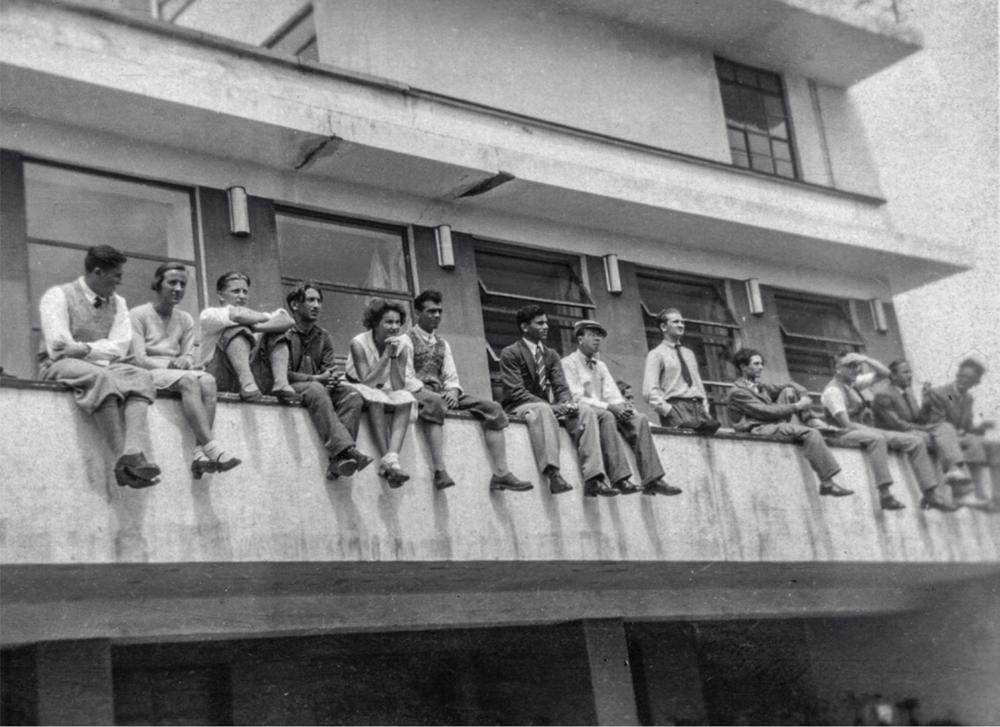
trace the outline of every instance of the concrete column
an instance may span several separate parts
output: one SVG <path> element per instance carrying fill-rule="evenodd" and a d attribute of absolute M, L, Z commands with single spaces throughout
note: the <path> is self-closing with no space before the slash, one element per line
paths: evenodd
<path fill-rule="evenodd" d="M 114 723 L 114 707 L 110 640 L 89 640 L 57 641 L 40 643 L 35 648 L 35 670 L 37 682 L 37 719 L 39 724 L 58 725 L 62 724 L 103 725 Z"/>
<path fill-rule="evenodd" d="M 627 643 L 623 624 L 620 619 L 582 620 L 582 631 L 586 650 L 595 710 L 595 725 L 632 725 L 639 724 L 634 690 L 628 658 Z"/>

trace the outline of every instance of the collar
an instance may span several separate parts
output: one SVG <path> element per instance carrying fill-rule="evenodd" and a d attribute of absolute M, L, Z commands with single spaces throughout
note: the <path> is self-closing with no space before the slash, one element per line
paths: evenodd
<path fill-rule="evenodd" d="M 84 294 L 88 301 L 92 304 L 99 298 L 101 298 L 103 302 L 110 302 L 114 294 L 113 292 L 111 296 L 105 297 L 100 296 L 89 287 L 85 281 L 84 276 L 80 276 L 77 280 L 81 287 Z"/>
<path fill-rule="evenodd" d="M 289 330 L 296 333 L 303 338 L 311 338 L 318 334 L 322 329 L 317 324 L 313 324 L 309 330 L 304 330 L 297 324 Z"/>
<path fill-rule="evenodd" d="M 593 368 L 596 369 L 597 364 L 600 360 L 596 354 L 593 358 L 589 359 L 578 349 L 573 353 L 577 357 L 580 364 L 585 367 L 590 368 L 589 364 L 592 360 L 593 364 Z"/>
<path fill-rule="evenodd" d="M 430 344 L 434 344 L 437 340 L 437 336 L 435 332 L 429 332 L 424 330 L 418 324 L 411 327 L 410 331 L 424 342 Z"/>
<path fill-rule="evenodd" d="M 665 338 L 664 338 L 660 344 L 664 346 L 669 349 L 678 349 L 683 347 L 683 340 L 680 340 L 675 343 Z"/>
<path fill-rule="evenodd" d="M 543 344 L 533 342 L 522 336 L 522 341 L 529 349 L 533 356 L 535 355 L 539 346 Z"/>

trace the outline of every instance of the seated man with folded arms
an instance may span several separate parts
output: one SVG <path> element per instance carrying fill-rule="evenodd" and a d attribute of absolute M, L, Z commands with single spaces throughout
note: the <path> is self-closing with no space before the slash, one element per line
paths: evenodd
<path fill-rule="evenodd" d="M 643 385 L 643 394 L 646 400 L 659 415 L 662 426 L 693 429 L 697 432 L 710 435 L 715 433 L 722 424 L 709 414 L 706 394 L 694 353 L 681 342 L 686 328 L 681 312 L 675 308 L 669 308 L 659 314 L 659 326 L 664 341 L 647 353 Z"/>
<path fill-rule="evenodd" d="M 792 382 L 776 385 L 762 383 L 760 379 L 765 367 L 763 356 L 755 349 L 745 348 L 736 352 L 732 360 L 741 374 L 727 394 L 727 404 L 735 431 L 790 437 L 803 444 L 804 456 L 820 480 L 819 495 L 839 497 L 851 495 L 853 491 L 840 486 L 833 479 L 842 470 L 826 444 L 819 429 L 806 424 L 802 417 L 809 417 L 812 402 L 805 387 Z"/>
<path fill-rule="evenodd" d="M 43 380 L 60 381 L 72 387 L 77 405 L 91 416 L 117 459 L 114 470 L 117 485 L 138 489 L 159 483 L 160 467 L 146 459 L 142 449 L 148 438 L 147 411 L 156 398 L 153 381 L 147 370 L 125 363 L 132 341 L 132 329 L 125 300 L 114 292 L 121 282 L 126 256 L 110 246 L 102 245 L 89 248 L 84 259 L 84 275 L 71 282 L 50 288 L 41 298 L 39 308 L 44 347 L 41 357 L 40 376 Z"/>
<path fill-rule="evenodd" d="M 281 333 L 292 327 L 294 322 L 288 312 L 281 308 L 268 314 L 245 307 L 249 296 L 250 278 L 244 272 L 232 271 L 224 274 L 217 280 L 217 294 L 220 305 L 206 308 L 200 314 L 201 341 L 200 346 L 200 364 L 216 379 L 218 391 L 238 393 L 243 401 L 259 400 L 262 394 L 253 375 L 251 362 L 257 343 L 256 333 Z M 301 397 L 291 386 L 287 379 L 288 347 L 278 346 L 273 350 L 269 362 L 274 373 L 274 387 L 269 391 L 285 403 L 294 404 L 301 403 Z"/>
<path fill-rule="evenodd" d="M 418 403 L 419 417 L 424 424 L 433 462 L 435 486 L 439 491 L 455 484 L 446 471 L 443 456 L 444 437 L 443 428 L 446 411 L 450 409 L 469 412 L 481 422 L 493 473 L 489 485 L 491 490 L 506 490 L 523 491 L 532 489 L 532 484 L 517 478 L 509 471 L 504 431 L 509 422 L 501 406 L 496 402 L 477 398 L 463 392 L 461 387 L 450 344 L 435 333 L 443 317 L 442 294 L 435 290 L 425 290 L 414 299 L 416 322 L 408 333 L 406 342 L 409 349 L 407 379 L 418 381 L 420 385 L 413 393 Z"/>
<path fill-rule="evenodd" d="M 867 404 L 860 391 L 889 376 L 889 369 L 879 362 L 860 353 L 844 352 L 837 356 L 835 377 L 827 384 L 822 394 L 822 402 L 832 422 L 843 431 L 837 435 L 837 441 L 860 443 L 868 452 L 880 494 L 880 506 L 886 510 L 898 510 L 906 507 L 889 492 L 893 482 L 888 463 L 888 450 L 906 452 L 923 495 L 921 505 L 925 509 L 936 509 L 949 512 L 957 509 L 944 501 L 936 492 L 936 474 L 922 437 L 910 432 L 895 432 L 872 427 Z M 863 374 L 861 368 L 866 363 L 873 371 Z"/>
<path fill-rule="evenodd" d="M 195 436 L 196 444 L 191 469 L 194 479 L 200 479 L 204 473 L 225 472 L 239 465 L 242 461 L 228 453 L 214 438 L 213 430 L 216 408 L 216 383 L 211 374 L 194 368 L 194 321 L 190 314 L 177 308 L 184 297 L 188 280 L 185 264 L 173 262 L 160 265 L 155 272 L 151 290 L 157 293 L 157 302 L 140 305 L 129 311 L 133 333 L 132 350 L 135 365 L 148 370 L 157 389 L 177 391 L 180 395 L 183 413 Z"/>
<path fill-rule="evenodd" d="M 606 329 L 594 320 L 581 320 L 573 326 L 578 349 L 562 359 L 562 365 L 573 400 L 580 408 L 588 407 L 595 410 L 600 430 L 600 443 L 605 465 L 613 486 L 623 494 L 632 494 L 640 490 L 630 480 L 631 474 L 619 432 L 634 452 L 641 479 L 643 495 L 678 495 L 682 489 L 664 483 L 665 474 L 653 441 L 648 419 L 625 399 L 605 363 L 597 358 L 601 345 L 607 334 Z"/>
<path fill-rule="evenodd" d="M 989 504 L 976 498 L 968 486 L 972 479 L 965 467 L 965 459 L 956 428 L 949 422 L 945 420 L 930 424 L 923 421 L 921 411 L 910 389 L 913 375 L 911 367 L 907 361 L 901 359 L 889 363 L 890 378 L 879 382 L 871 388 L 874 395 L 873 412 L 876 427 L 887 430 L 912 432 L 922 437 L 929 449 L 936 453 L 945 472 L 945 483 L 952 487 L 955 505 L 978 507 Z"/>
<path fill-rule="evenodd" d="M 549 328 L 547 314 L 539 305 L 531 304 L 518 309 L 516 316 L 523 338 L 501 350 L 500 371 L 502 387 L 502 404 L 508 413 L 525 417 L 537 466 L 548 479 L 550 492 L 555 495 L 573 489 L 561 475 L 559 463 L 560 446 L 558 420 L 562 419 L 577 447 L 587 496 L 616 496 L 620 493 L 608 483 L 601 453 L 599 427 L 594 410 L 588 407 L 581 409 L 572 399 L 558 353 L 545 346 Z"/>
<path fill-rule="evenodd" d="M 335 356 L 333 340 L 329 332 L 317 324 L 323 305 L 323 292 L 314 284 L 303 282 L 286 295 L 286 304 L 295 322 L 294 326 L 281 333 L 265 334 L 253 362 L 254 377 L 263 389 L 270 389 L 275 379 L 275 373 L 271 368 L 273 360 L 287 357 L 286 376 L 293 390 L 301 396 L 329 456 L 326 478 L 330 480 L 351 476 L 371 463 L 374 459 L 356 448 L 357 433 L 364 404 L 362 396 L 353 388 L 342 382 L 344 373 L 335 369 Z"/>
<path fill-rule="evenodd" d="M 976 357 L 969 357 L 961 360 L 953 383 L 937 387 L 925 387 L 924 399 L 920 414 L 921 420 L 933 427 L 945 422 L 955 427 L 966 464 L 995 468 L 1000 467 L 1000 442 L 986 440 L 982 435 L 996 424 L 991 420 L 985 420 L 977 425 L 974 421 L 972 389 L 980 383 L 987 370 L 986 365 Z M 996 503 L 983 504 L 975 497 L 970 499 L 962 498 L 961 504 L 972 504 L 994 512 L 998 508 Z M 996 479 L 992 496 L 995 501 L 999 494 L 996 490 Z"/>

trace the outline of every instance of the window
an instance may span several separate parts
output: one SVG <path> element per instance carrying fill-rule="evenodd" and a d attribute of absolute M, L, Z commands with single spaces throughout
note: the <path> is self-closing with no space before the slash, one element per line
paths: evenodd
<path fill-rule="evenodd" d="M 372 297 L 396 298 L 408 302 L 412 300 L 405 228 L 311 214 L 288 209 L 279 209 L 276 216 L 280 268 L 283 283 L 287 290 L 305 281 L 314 281 L 324 292 L 324 305 L 320 323 L 333 337 L 338 355 L 346 356 L 351 337 L 362 331 L 363 308 Z"/>
<path fill-rule="evenodd" d="M 790 293 L 778 293 L 775 297 L 788 370 L 793 380 L 814 392 L 821 391 L 834 374 L 833 358 L 841 350 L 861 351 L 864 346 L 863 339 L 852 323 L 849 314 L 847 301 L 820 298 Z"/>
<path fill-rule="evenodd" d="M 313 7 L 311 2 L 296 12 L 261 44 L 265 48 L 297 57 L 304 60 L 318 61 L 317 37 Z"/>
<path fill-rule="evenodd" d="M 663 310 L 672 307 L 680 310 L 686 322 L 684 342 L 695 354 L 715 418 L 728 425 L 728 417 L 725 405 L 726 392 L 730 381 L 736 377 L 731 362 L 738 326 L 729 308 L 723 281 L 679 275 L 661 271 L 645 270 L 638 273 L 639 289 L 648 347 L 653 348 L 663 340 L 657 315 Z"/>
<path fill-rule="evenodd" d="M 790 119 L 786 106 L 781 75 L 741 65 L 717 57 L 716 65 L 721 91 L 733 164 L 737 166 L 792 179 L 797 178 Z"/>
<path fill-rule="evenodd" d="M 514 247 L 480 243 L 475 253 L 488 354 L 495 397 L 499 398 L 499 354 L 501 349 L 521 338 L 521 333 L 516 320 L 516 312 L 520 307 L 533 303 L 540 305 L 547 313 L 550 328 L 547 344 L 564 356 L 573 350 L 572 325 L 579 319 L 590 317 L 594 306 L 578 274 L 578 258 L 532 251 Z"/>
<path fill-rule="evenodd" d="M 109 244 L 129 256 L 122 284 L 118 290 L 131 308 L 154 298 L 150 287 L 155 269 L 165 261 L 183 262 L 189 271 L 189 291 L 180 307 L 197 319 L 201 306 L 194 239 L 194 222 L 191 192 L 186 189 L 26 160 L 23 165 L 33 343 L 36 351 L 40 338 L 38 302 L 46 290 L 82 275 L 85 250 L 92 245 Z"/>

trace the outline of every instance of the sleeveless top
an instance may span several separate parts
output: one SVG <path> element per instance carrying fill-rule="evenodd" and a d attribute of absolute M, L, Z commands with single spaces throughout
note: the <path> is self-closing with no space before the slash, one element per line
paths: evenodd
<path fill-rule="evenodd" d="M 58 286 L 64 294 L 68 315 L 70 332 L 74 340 L 81 343 L 88 343 L 107 338 L 111 331 L 119 304 L 118 297 L 113 294 L 108 301 L 97 308 L 88 299 L 78 281 L 73 281 Z M 38 361 L 40 366 L 46 366 L 49 359 L 45 341 L 43 338 L 38 345 Z"/>
<path fill-rule="evenodd" d="M 445 356 L 445 343 L 440 337 L 436 337 L 434 344 L 428 344 L 411 330 L 407 333 L 413 345 L 413 367 L 417 378 L 431 391 L 440 392 L 443 388 L 442 375 Z"/>
<path fill-rule="evenodd" d="M 849 420 L 869 426 L 873 426 L 873 414 L 870 407 L 870 402 L 853 386 L 848 386 L 835 377 L 826 385 L 838 387 L 843 394 L 847 413 Z M 827 411 L 827 420 L 834 424 L 838 424 Z"/>

